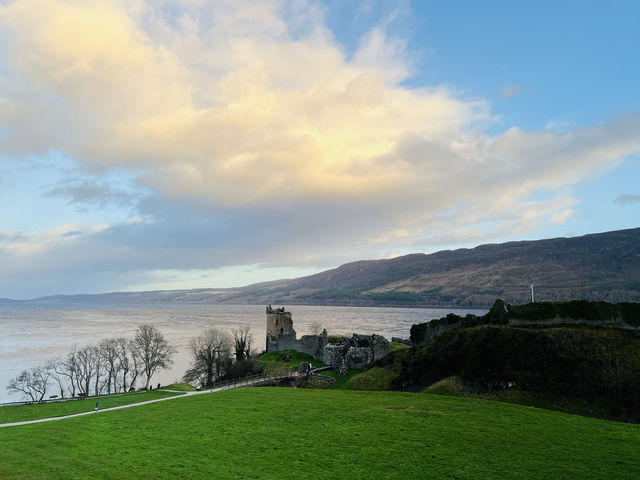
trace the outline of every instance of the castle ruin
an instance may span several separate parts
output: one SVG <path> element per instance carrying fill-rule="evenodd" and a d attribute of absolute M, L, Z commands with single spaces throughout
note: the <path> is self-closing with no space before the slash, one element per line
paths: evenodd
<path fill-rule="evenodd" d="M 339 343 L 329 343 L 326 329 L 319 335 L 305 335 L 298 339 L 293 325 L 292 314 L 283 307 L 274 309 L 270 304 L 266 308 L 267 321 L 266 326 L 266 352 L 280 351 L 292 349 L 307 354 L 333 368 L 341 373 L 345 373 L 350 369 L 359 369 L 372 362 L 386 356 L 389 352 L 389 342 L 381 335 L 364 335 L 354 334 L 351 338 L 343 337 Z"/>

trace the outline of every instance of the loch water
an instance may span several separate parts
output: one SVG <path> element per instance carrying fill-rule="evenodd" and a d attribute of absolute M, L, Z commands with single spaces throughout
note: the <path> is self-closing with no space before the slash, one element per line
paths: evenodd
<path fill-rule="evenodd" d="M 205 328 L 219 328 L 230 333 L 233 329 L 249 326 L 253 337 L 252 350 L 258 353 L 265 348 L 265 330 L 266 318 L 264 305 L 199 305 L 101 306 L 80 306 L 37 304 L 13 304 L 0 306 L 0 403 L 23 400 L 19 395 L 9 395 L 6 389 L 9 379 L 18 375 L 22 369 L 43 365 L 46 361 L 62 357 L 75 348 L 98 343 L 103 339 L 116 336 L 132 338 L 139 324 L 150 323 L 157 327 L 178 350 L 173 368 L 152 378 L 152 383 L 167 384 L 179 380 L 190 365 L 189 342 Z M 451 312 L 461 315 L 471 314 L 482 315 L 487 310 L 465 309 L 394 308 L 318 306 L 292 306 L 287 308 L 293 315 L 294 327 L 298 336 L 310 333 L 312 323 L 317 322 L 331 334 L 350 335 L 354 333 L 383 335 L 389 339 L 394 336 L 408 338 L 411 325 L 441 317 Z"/>

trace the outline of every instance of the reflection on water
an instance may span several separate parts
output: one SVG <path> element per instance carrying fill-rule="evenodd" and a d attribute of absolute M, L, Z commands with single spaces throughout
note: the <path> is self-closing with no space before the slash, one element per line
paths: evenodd
<path fill-rule="evenodd" d="M 105 338 L 116 336 L 133 337 L 137 326 L 144 323 L 151 323 L 160 329 L 166 337 L 178 349 L 173 370 L 157 375 L 152 381 L 165 384 L 178 380 L 188 367 L 190 361 L 188 347 L 190 340 L 205 328 L 219 328 L 230 332 L 234 328 L 250 326 L 253 337 L 253 351 L 262 351 L 265 344 L 265 307 L 261 305 L 193 305 L 115 306 L 96 307 L 92 306 L 11 305 L 0 307 L 0 402 L 21 400 L 17 395 L 9 396 L 6 390 L 7 381 L 24 368 L 38 366 L 51 359 L 63 356 L 74 348 L 96 343 Z M 299 337 L 310 332 L 312 322 L 318 322 L 331 334 L 374 333 L 383 335 L 389 339 L 393 336 L 408 337 L 411 325 L 441 317 L 452 311 L 462 316 L 468 313 L 483 314 L 484 310 L 349 307 L 291 306 L 287 309 L 293 313 L 294 327 Z"/>

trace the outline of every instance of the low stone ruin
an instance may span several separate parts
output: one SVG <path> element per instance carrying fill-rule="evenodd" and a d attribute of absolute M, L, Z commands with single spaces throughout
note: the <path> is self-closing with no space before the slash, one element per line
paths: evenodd
<path fill-rule="evenodd" d="M 343 337 L 341 343 L 335 344 L 328 344 L 324 346 L 322 360 L 326 365 L 330 365 L 341 374 L 345 374 L 350 369 L 360 369 L 376 360 L 383 357 L 389 353 L 389 343 L 385 338 L 379 335 L 362 335 L 354 334 L 351 338 Z"/>

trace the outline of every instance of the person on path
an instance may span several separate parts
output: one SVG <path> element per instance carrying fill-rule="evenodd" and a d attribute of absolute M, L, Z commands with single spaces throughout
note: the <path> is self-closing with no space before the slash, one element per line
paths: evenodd
<path fill-rule="evenodd" d="M 95 406 L 94 411 L 98 411 L 99 405 L 97 401 L 95 404 Z"/>

